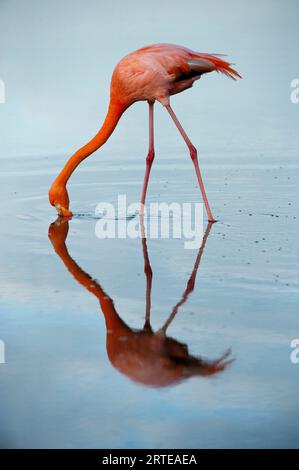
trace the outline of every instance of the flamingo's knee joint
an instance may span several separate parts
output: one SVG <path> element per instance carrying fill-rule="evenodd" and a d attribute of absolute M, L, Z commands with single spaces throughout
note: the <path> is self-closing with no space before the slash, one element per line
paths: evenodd
<path fill-rule="evenodd" d="M 147 164 L 151 164 L 153 162 L 155 155 L 155 154 L 154 150 L 149 150 L 149 151 L 146 158 L 146 162 Z"/>
<path fill-rule="evenodd" d="M 197 149 L 192 145 L 190 148 L 190 156 L 193 161 L 197 159 Z"/>

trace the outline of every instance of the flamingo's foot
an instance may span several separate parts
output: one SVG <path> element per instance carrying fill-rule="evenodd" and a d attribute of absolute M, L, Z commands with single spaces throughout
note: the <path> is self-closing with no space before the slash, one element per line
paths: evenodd
<path fill-rule="evenodd" d="M 70 218 L 73 216 L 72 212 L 68 209 L 67 209 L 60 204 L 58 203 L 54 203 L 55 207 L 59 216 Z"/>

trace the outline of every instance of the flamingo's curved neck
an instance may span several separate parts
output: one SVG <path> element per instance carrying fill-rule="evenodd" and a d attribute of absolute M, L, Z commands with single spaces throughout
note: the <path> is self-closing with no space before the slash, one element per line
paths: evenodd
<path fill-rule="evenodd" d="M 86 158 L 94 152 L 104 144 L 108 139 L 114 130 L 121 116 L 127 107 L 119 103 L 111 100 L 109 106 L 107 114 L 103 124 L 101 128 L 95 136 L 86 144 L 78 150 L 73 155 L 66 164 L 57 178 L 56 182 L 66 184 L 71 175 L 78 165 Z"/>

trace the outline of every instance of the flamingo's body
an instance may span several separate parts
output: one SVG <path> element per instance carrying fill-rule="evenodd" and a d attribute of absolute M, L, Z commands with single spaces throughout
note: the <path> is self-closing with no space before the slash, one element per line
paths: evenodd
<path fill-rule="evenodd" d="M 169 97 L 190 88 L 203 74 L 215 71 L 223 73 L 233 79 L 240 76 L 229 64 L 217 55 L 194 52 L 184 47 L 168 44 L 157 44 L 140 49 L 124 57 L 117 65 L 113 73 L 111 81 L 109 109 L 102 128 L 91 141 L 81 148 L 72 156 L 54 182 L 49 193 L 50 203 L 55 206 L 59 214 L 66 216 L 72 215 L 69 209 L 69 200 L 66 188 L 67 181 L 79 163 L 105 143 L 115 128 L 123 112 L 136 101 L 149 101 L 149 148 L 146 163 L 146 171 L 142 193 L 141 201 L 144 205 L 150 171 L 154 156 L 153 105 L 156 100 L 165 106 L 182 136 L 188 146 L 195 169 L 207 212 L 210 221 L 214 220 L 208 203 L 197 160 L 197 152 L 188 137 L 170 106 Z"/>

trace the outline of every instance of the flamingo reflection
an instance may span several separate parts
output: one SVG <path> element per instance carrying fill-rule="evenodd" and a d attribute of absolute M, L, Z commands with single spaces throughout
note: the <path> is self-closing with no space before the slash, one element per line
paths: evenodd
<path fill-rule="evenodd" d="M 69 253 L 66 244 L 69 227 L 69 218 L 58 217 L 56 221 L 49 226 L 49 238 L 56 253 L 61 259 L 67 269 L 75 279 L 98 299 L 105 319 L 107 333 L 106 346 L 108 357 L 113 366 L 120 372 L 139 384 L 154 387 L 162 387 L 174 385 L 194 376 L 211 376 L 225 370 L 232 361 L 229 357 L 231 351 L 227 351 L 217 359 L 211 360 L 193 356 L 188 351 L 188 346 L 168 336 L 167 331 L 179 309 L 183 305 L 194 288 L 197 273 L 208 236 L 211 229 L 212 223 L 208 224 L 195 261 L 194 267 L 180 301 L 174 306 L 168 318 L 160 329 L 154 332 L 150 324 L 152 272 L 148 254 L 146 238 L 142 236 L 142 246 L 144 261 L 144 270 L 146 277 L 146 309 L 143 329 L 139 330 L 130 328 L 121 318 L 115 308 L 113 301 L 96 280 L 78 266 Z M 143 229 L 142 219 L 140 225 Z"/>

